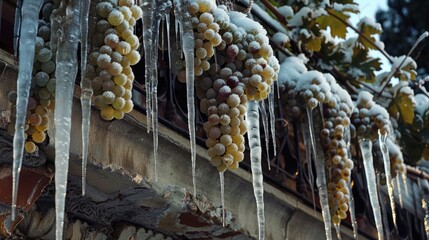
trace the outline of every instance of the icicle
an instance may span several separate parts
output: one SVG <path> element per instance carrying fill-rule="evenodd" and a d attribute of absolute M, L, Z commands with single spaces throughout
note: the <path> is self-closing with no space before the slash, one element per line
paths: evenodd
<path fill-rule="evenodd" d="M 301 128 L 303 137 L 303 141 L 305 146 L 305 150 L 307 165 L 308 179 L 312 195 L 313 209 L 315 211 L 316 211 L 315 200 L 314 187 L 313 182 L 314 184 L 314 178 L 313 174 L 312 165 L 313 161 L 311 156 L 312 152 L 311 145 L 309 140 L 310 136 L 308 129 L 309 129 L 309 125 L 306 121 L 305 123 L 301 125 Z"/>
<path fill-rule="evenodd" d="M 409 195 L 408 187 L 407 182 L 407 175 L 406 170 L 398 175 L 401 175 L 398 177 L 402 178 L 400 179 L 402 182 L 404 186 L 405 192 L 405 196 L 408 197 Z"/>
<path fill-rule="evenodd" d="M 341 231 L 341 224 L 334 224 L 334 225 L 336 232 L 337 238 L 338 240 L 342 240 Z"/>
<path fill-rule="evenodd" d="M 261 145 L 260 141 L 259 120 L 258 104 L 253 100 L 248 102 L 248 108 L 247 112 L 246 119 L 248 126 L 248 133 L 247 133 L 250 150 L 251 168 L 254 193 L 256 201 L 257 209 L 259 236 L 260 240 L 265 238 L 265 224 L 264 205 L 263 192 L 264 194 L 263 181 L 263 176 L 261 164 Z"/>
<path fill-rule="evenodd" d="M 366 178 L 367 182 L 368 192 L 372 208 L 379 239 L 384 239 L 383 232 L 383 223 L 382 225 L 380 206 L 378 197 L 376 181 L 373 163 L 372 148 L 372 144 L 371 140 L 367 139 L 360 139 L 359 144 L 362 154 L 364 165 Z"/>
<path fill-rule="evenodd" d="M 377 189 L 379 196 L 379 197 L 381 204 L 381 212 L 383 224 L 384 227 L 385 225 L 386 240 L 390 240 L 390 230 L 387 216 L 388 216 L 387 212 L 387 208 L 385 202 L 386 202 L 385 197 L 383 192 L 382 194 L 381 187 L 380 178 L 381 178 L 380 174 L 377 173 L 376 177 L 377 183 Z"/>
<path fill-rule="evenodd" d="M 354 199 L 352 190 L 351 183 L 348 183 L 349 196 L 349 203 L 348 201 L 349 206 L 350 220 L 352 225 L 353 231 L 353 235 L 354 239 L 358 239 L 358 229 L 356 217 L 355 212 Z M 346 127 L 345 129 L 344 138 L 345 143 L 346 141 L 347 154 L 347 158 L 351 159 L 350 144 L 351 138 L 350 127 Z"/>
<path fill-rule="evenodd" d="M 188 118 L 188 125 L 190 137 L 191 153 L 192 169 L 192 173 L 193 189 L 194 197 L 196 194 L 196 181 L 195 177 L 196 159 L 196 141 L 195 122 L 194 81 L 194 52 L 195 42 L 192 25 L 189 13 L 184 9 L 182 9 L 185 4 L 182 0 L 175 0 L 174 3 L 176 10 L 176 12 L 180 14 L 175 16 L 179 18 L 180 26 L 180 31 L 182 43 L 182 51 L 185 57 L 186 75 L 187 100 Z"/>
<path fill-rule="evenodd" d="M 274 108 L 274 92 L 273 94 L 274 89 L 273 84 L 271 87 L 271 92 L 268 97 L 269 108 L 270 120 L 271 135 L 272 139 L 273 147 L 273 154 L 274 158 L 277 154 L 276 149 L 276 135 L 275 126 L 276 122 Z"/>
<path fill-rule="evenodd" d="M 225 227 L 225 209 L 224 192 L 224 172 L 219 172 L 220 181 L 221 193 L 221 199 L 222 215 L 222 226 Z"/>
<path fill-rule="evenodd" d="M 399 177 L 400 176 L 397 176 L 394 181 L 395 181 L 395 182 L 394 188 L 396 188 L 398 193 L 400 207 L 401 209 L 403 208 L 403 204 L 402 191 L 400 182 Z"/>
<path fill-rule="evenodd" d="M 80 37 L 81 45 L 81 80 L 80 84 L 81 90 L 81 98 L 82 120 L 82 195 L 85 195 L 86 191 L 86 171 L 88 155 L 90 121 L 91 115 L 91 99 L 93 92 L 90 80 L 86 76 L 87 59 L 88 45 L 88 19 L 91 0 L 82 0 L 81 19 L 81 39 Z"/>
<path fill-rule="evenodd" d="M 22 7 L 22 21 L 19 44 L 19 68 L 17 84 L 17 94 L 16 117 L 15 130 L 13 144 L 13 167 L 12 204 L 11 209 L 12 207 L 11 221 L 13 222 L 15 219 L 17 198 L 18 194 L 19 179 L 22 163 L 25 140 L 25 131 L 27 110 L 30 87 L 31 87 L 32 72 L 35 52 L 35 43 L 38 30 L 38 19 L 41 5 L 43 1 L 39 0 L 33 1 L 24 1 Z"/>
<path fill-rule="evenodd" d="M 152 53 L 152 49 L 154 48 L 153 39 L 153 30 L 156 0 L 152 0 L 148 1 L 144 1 L 141 6 L 143 13 L 142 17 L 143 27 L 143 46 L 144 52 L 140 55 L 144 55 L 145 61 L 145 79 L 146 97 L 146 101 L 147 133 L 149 133 L 151 128 L 152 112 L 152 89 L 152 78 L 153 74 L 152 71 L 157 67 L 154 61 Z M 157 177 L 156 166 L 156 159 L 155 162 L 155 178 Z"/>
<path fill-rule="evenodd" d="M 268 117 L 264 101 L 260 101 L 259 104 L 260 111 L 262 116 L 262 120 L 265 136 L 266 147 L 267 161 L 268 169 L 271 170 L 269 154 L 269 144 L 268 121 Z"/>
<path fill-rule="evenodd" d="M 429 208 L 427 200 L 428 195 L 429 185 L 428 181 L 425 179 L 417 178 L 419 187 L 421 192 L 421 199 L 422 207 L 424 214 L 424 228 L 426 236 L 426 239 L 429 239 Z"/>
<path fill-rule="evenodd" d="M 358 240 L 358 228 L 356 216 L 355 212 L 355 208 L 354 199 L 351 186 L 349 185 L 348 184 L 349 192 L 350 192 L 349 207 L 350 218 L 353 230 L 353 235 L 354 239 Z"/>
<path fill-rule="evenodd" d="M 392 217 L 395 228 L 396 230 L 397 228 L 397 223 L 395 205 L 394 194 L 393 189 L 393 185 L 390 166 L 390 161 L 389 152 L 386 145 L 387 135 L 387 133 L 384 135 L 381 134 L 379 129 L 378 134 L 378 138 L 380 149 L 382 154 L 385 172 L 386 180 L 386 185 L 387 185 L 390 204 L 391 209 L 392 213 Z"/>
<path fill-rule="evenodd" d="M 331 225 L 332 227 L 329 206 L 328 194 L 326 182 L 325 164 L 325 160 L 323 154 L 318 154 L 324 151 L 319 149 L 318 149 L 316 145 L 316 136 L 314 132 L 313 118 L 312 109 L 308 107 L 306 108 L 307 116 L 307 122 L 310 135 L 310 143 L 314 160 L 315 158 L 315 166 L 317 175 L 316 179 L 316 183 L 319 190 L 320 203 L 322 210 L 322 215 L 324 223 L 325 229 L 326 239 L 331 240 L 332 238 Z"/>
<path fill-rule="evenodd" d="M 76 0 L 74 1 L 62 1 L 60 8 L 53 12 L 52 17 L 58 22 L 63 22 L 58 32 L 54 32 L 51 34 L 58 34 L 56 61 L 56 96 L 62 96 L 56 98 L 54 119 L 55 117 L 55 164 L 56 168 L 55 175 L 55 180 L 56 228 L 56 239 L 62 239 L 63 234 L 65 199 L 66 194 L 68 170 L 70 139 L 72 100 L 73 96 L 74 84 L 78 70 L 77 55 L 78 44 L 80 32 L 80 13 L 81 1 Z"/>

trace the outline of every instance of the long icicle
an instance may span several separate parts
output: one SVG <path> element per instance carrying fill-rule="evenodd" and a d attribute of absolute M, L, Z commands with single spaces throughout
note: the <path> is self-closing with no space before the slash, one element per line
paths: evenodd
<path fill-rule="evenodd" d="M 397 221 L 395 205 L 393 186 L 392 175 L 391 177 L 390 160 L 389 153 L 388 149 L 386 145 L 387 137 L 387 133 L 384 135 L 381 134 L 380 129 L 378 132 L 378 138 L 380 149 L 382 154 L 384 167 L 385 171 L 386 183 L 388 190 L 389 200 L 392 213 L 392 217 L 395 228 L 395 229 L 399 229 L 397 227 Z"/>
<path fill-rule="evenodd" d="M 82 195 L 85 195 L 86 191 L 86 173 L 88 157 L 89 138 L 91 111 L 91 99 L 93 92 L 91 82 L 86 76 L 87 61 L 88 43 L 88 19 L 91 0 L 83 0 L 81 10 L 81 72 L 81 80 L 80 84 L 81 90 L 81 98 L 82 120 Z"/>
<path fill-rule="evenodd" d="M 358 239 L 358 228 L 356 216 L 355 211 L 355 207 L 354 200 L 351 183 L 348 183 L 349 197 L 349 203 L 348 201 L 349 206 L 350 220 L 352 225 L 353 231 L 353 235 L 354 239 Z M 345 127 L 344 139 L 346 143 L 347 153 L 347 158 L 351 159 L 350 145 L 351 137 L 350 127 Z"/>
<path fill-rule="evenodd" d="M 221 200 L 222 216 L 222 226 L 225 227 L 225 209 L 224 192 L 224 185 L 225 187 L 224 180 L 224 172 L 219 172 L 220 185 L 221 189 Z"/>
<path fill-rule="evenodd" d="M 276 121 L 275 117 L 274 104 L 274 85 L 271 86 L 271 91 L 268 97 L 269 110 L 270 120 L 270 125 L 271 133 L 273 148 L 273 156 L 274 158 L 277 154 L 276 145 L 276 134 L 275 127 Z"/>
<path fill-rule="evenodd" d="M 386 240 L 390 240 L 390 228 L 388 222 L 387 206 L 386 206 L 385 202 L 386 202 L 384 194 L 381 190 L 381 186 L 380 179 L 381 177 L 379 173 L 376 174 L 377 188 L 379 199 L 381 203 L 381 210 L 383 226 L 385 226 L 384 228 L 386 235 Z"/>
<path fill-rule="evenodd" d="M 316 145 L 316 137 L 313 122 L 313 117 L 312 108 L 306 107 L 307 118 L 308 128 L 309 129 L 311 146 L 313 154 L 313 158 L 315 159 L 316 177 L 316 183 L 319 190 L 320 205 L 321 205 L 323 221 L 324 221 L 326 240 L 332 240 L 332 235 L 331 226 L 332 228 L 329 206 L 328 194 L 326 181 L 325 158 L 324 160 L 323 150 L 320 145 Z"/>
<path fill-rule="evenodd" d="M 35 43 L 38 30 L 38 19 L 43 0 L 35 0 L 33 1 L 25 1 L 23 2 L 21 15 L 22 21 L 19 44 L 19 68 L 17 84 L 17 96 L 16 115 L 15 130 L 13 142 L 13 159 L 14 157 L 12 176 L 12 191 L 11 220 L 14 221 L 16 216 L 16 208 L 20 173 L 22 164 L 25 140 L 25 131 L 27 110 L 30 87 L 31 87 L 32 73 L 35 51 Z"/>
<path fill-rule="evenodd" d="M 247 112 L 246 119 L 248 126 L 248 133 L 247 133 L 250 151 L 251 166 L 254 195 L 256 200 L 257 210 L 258 223 L 259 235 L 259 240 L 265 239 L 265 225 L 264 204 L 263 193 L 264 195 L 263 180 L 263 176 L 261 164 L 262 159 L 261 154 L 262 150 L 261 149 L 259 123 L 259 117 L 258 104 L 253 100 L 248 102 L 248 107 Z"/>
<path fill-rule="evenodd" d="M 417 178 L 418 182 L 418 184 L 421 194 L 421 199 L 422 207 L 424 214 L 424 222 L 423 220 L 424 226 L 424 230 L 426 235 L 426 239 L 429 239 L 429 215 L 428 196 L 427 189 L 429 189 L 429 185 L 428 180 L 419 178 Z"/>
<path fill-rule="evenodd" d="M 143 48 L 144 52 L 140 55 L 144 55 L 145 61 L 145 78 L 146 100 L 146 107 L 147 129 L 147 133 L 149 133 L 151 128 L 152 112 L 152 85 L 153 75 L 152 71 L 157 67 L 156 64 L 152 58 L 153 56 L 151 53 L 154 47 L 153 42 L 153 30 L 156 0 L 150 0 L 148 1 L 144 1 L 141 6 L 143 13 L 142 17 L 143 27 Z M 156 159 L 155 160 L 155 180 L 157 180 Z"/>
<path fill-rule="evenodd" d="M 269 135 L 268 116 L 266 110 L 265 103 L 264 101 L 260 101 L 259 104 L 260 111 L 262 120 L 265 137 L 266 147 L 267 161 L 268 169 L 271 170 L 269 154 Z"/>
<path fill-rule="evenodd" d="M 196 166 L 196 143 L 195 120 L 194 83 L 195 74 L 194 76 L 194 52 L 195 42 L 192 24 L 191 22 L 189 13 L 185 10 L 186 5 L 184 1 L 180 0 L 175 0 L 174 5 L 176 9 L 176 12 L 180 14 L 179 16 L 175 16 L 179 18 L 182 43 L 182 50 L 185 56 L 186 76 L 187 99 L 188 121 L 188 125 L 190 137 L 191 152 L 192 170 L 193 193 L 196 197 L 196 180 L 195 176 L 196 174 L 195 170 Z"/>
<path fill-rule="evenodd" d="M 403 206 L 402 190 L 399 177 L 398 175 L 394 180 L 394 188 L 396 188 L 398 193 L 399 203 L 400 208 L 401 208 L 402 210 Z"/>
<path fill-rule="evenodd" d="M 51 34 L 58 34 L 58 38 L 56 60 L 56 96 L 61 96 L 56 99 L 54 119 L 55 117 L 55 164 L 56 168 L 55 175 L 55 185 L 56 223 L 56 239 L 63 239 L 64 214 L 65 206 L 65 198 L 66 194 L 69 158 L 71 119 L 72 102 L 74 86 L 78 68 L 77 53 L 80 31 L 80 14 L 81 0 L 73 0 L 71 1 L 62 1 L 61 5 L 52 15 L 55 21 L 63 23 L 58 31 Z"/>
<path fill-rule="evenodd" d="M 359 144 L 361 151 L 364 164 L 365 173 L 367 182 L 368 192 L 372 208 L 379 239 L 384 239 L 382 219 L 381 216 L 380 205 L 377 191 L 375 173 L 373 165 L 372 144 L 371 140 L 367 139 L 359 139 Z"/>
<path fill-rule="evenodd" d="M 310 140 L 310 136 L 309 131 L 308 132 L 309 126 L 307 122 L 306 123 L 301 125 L 301 127 L 303 138 L 303 142 L 305 146 L 305 152 L 307 164 L 308 179 L 312 195 L 313 209 L 315 213 L 316 211 L 316 206 L 314 190 L 314 184 L 313 186 L 314 180 L 313 171 L 312 169 L 313 161 L 311 156 L 312 152 Z"/>

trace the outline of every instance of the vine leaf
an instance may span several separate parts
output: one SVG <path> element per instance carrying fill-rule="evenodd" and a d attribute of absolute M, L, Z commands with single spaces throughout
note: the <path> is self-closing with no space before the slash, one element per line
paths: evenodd
<path fill-rule="evenodd" d="M 381 31 L 381 27 L 378 23 L 374 23 L 366 17 L 361 19 L 357 26 L 358 26 L 360 33 L 358 39 L 359 42 L 364 46 L 369 49 L 376 49 L 374 45 L 376 44 L 376 39 L 372 36 L 375 34 L 381 34 L 382 30 Z"/>
<path fill-rule="evenodd" d="M 342 22 L 337 18 L 339 18 L 346 22 L 348 18 L 350 17 L 341 12 L 337 11 L 333 9 L 329 9 L 329 15 L 323 15 L 317 18 L 316 21 L 319 25 L 321 29 L 327 29 L 328 25 L 330 28 L 332 37 L 336 37 L 345 38 L 347 30 L 346 31 L 347 26 Z M 331 15 L 335 13 L 335 16 Z"/>
<path fill-rule="evenodd" d="M 404 123 L 409 124 L 413 124 L 414 116 L 415 103 L 413 93 L 408 91 L 402 91 L 403 88 L 398 92 L 396 96 L 391 103 L 389 107 L 389 111 L 395 118 L 399 115 Z"/>
<path fill-rule="evenodd" d="M 369 57 L 368 53 L 368 49 L 363 48 L 358 45 L 353 48 L 353 52 L 351 64 L 350 63 L 351 67 L 348 71 L 349 74 L 363 81 L 367 82 L 374 83 L 376 79 L 375 73 L 374 72 L 381 69 L 381 64 L 379 58 L 373 58 Z"/>

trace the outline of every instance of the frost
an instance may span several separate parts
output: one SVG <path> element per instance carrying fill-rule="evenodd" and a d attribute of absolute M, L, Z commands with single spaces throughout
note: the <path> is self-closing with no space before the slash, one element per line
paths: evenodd
<path fill-rule="evenodd" d="M 22 7 L 22 24 L 19 45 L 19 59 L 23 60 L 19 62 L 19 68 L 17 84 L 17 95 L 16 115 L 15 130 L 13 144 L 13 164 L 12 207 L 12 212 L 11 221 L 15 220 L 16 207 L 20 172 L 22 164 L 23 155 L 25 140 L 25 134 L 26 118 L 29 94 L 31 83 L 35 51 L 35 46 L 38 24 L 38 18 L 42 2 L 41 0 L 37 0 L 33 1 L 24 1 Z"/>

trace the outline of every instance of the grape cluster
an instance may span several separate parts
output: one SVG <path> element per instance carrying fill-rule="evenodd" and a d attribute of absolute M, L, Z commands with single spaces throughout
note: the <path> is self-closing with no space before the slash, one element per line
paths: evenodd
<path fill-rule="evenodd" d="M 140 45 L 139 39 L 133 32 L 136 21 L 142 17 L 142 11 L 140 7 L 134 4 L 134 1 L 128 0 L 121 0 L 119 1 L 105 1 L 99 2 L 96 6 L 97 19 L 96 28 L 93 44 L 93 49 L 88 58 L 89 63 L 87 76 L 91 81 L 95 97 L 94 103 L 101 111 L 100 115 L 104 120 L 121 119 L 124 117 L 124 113 L 128 113 L 133 109 L 132 94 L 132 88 L 134 76 L 131 66 L 137 64 L 140 60 L 140 55 L 137 50 Z"/>
<path fill-rule="evenodd" d="M 350 157 L 349 152 L 348 145 L 351 139 L 351 134 L 350 130 L 351 122 L 350 118 L 353 111 L 354 105 L 349 94 L 336 81 L 332 75 L 328 74 L 323 74 L 317 71 L 308 71 L 304 64 L 303 58 L 295 57 L 289 57 L 282 65 L 282 72 L 285 71 L 280 80 L 288 99 L 283 103 L 287 110 L 285 112 L 288 119 L 307 119 L 306 111 L 313 109 L 320 105 L 322 110 L 323 124 L 319 132 L 314 133 L 319 135 L 320 141 L 325 151 L 325 169 L 330 213 L 333 223 L 338 224 L 347 217 L 347 211 L 349 207 L 350 193 L 349 187 L 351 178 L 351 174 L 354 164 Z M 313 124 L 320 125 L 318 122 Z"/>
<path fill-rule="evenodd" d="M 55 61 L 55 53 L 50 50 L 50 37 L 51 33 L 50 20 L 50 16 L 56 5 L 49 1 L 45 1 L 42 7 L 42 17 L 39 21 L 38 31 L 35 46 L 35 54 L 30 92 L 30 96 L 28 100 L 28 104 L 26 118 L 27 123 L 25 128 L 26 140 L 24 147 L 26 153 L 31 153 L 36 152 L 38 148 L 36 144 L 41 143 L 46 139 L 49 122 L 49 114 L 55 107 L 55 88 L 56 84 L 55 73 L 56 66 Z M 14 135 L 15 129 L 16 102 L 17 95 L 14 91 L 9 93 L 8 100 L 11 104 L 11 121 L 7 128 L 9 134 Z"/>
<path fill-rule="evenodd" d="M 371 94 L 365 91 L 359 93 L 356 103 L 356 107 L 353 112 L 351 118 L 352 125 L 356 130 L 356 134 L 358 138 L 378 139 L 378 131 L 383 135 L 391 136 L 392 130 L 391 123 L 388 112 L 381 106 L 375 103 Z M 389 151 L 391 170 L 392 177 L 395 177 L 397 174 L 404 173 L 406 169 L 401 152 L 395 142 L 389 137 L 386 145 Z M 379 169 L 383 171 L 385 169 Z"/>
<path fill-rule="evenodd" d="M 247 131 L 247 126 L 244 117 L 247 110 L 247 103 L 249 99 L 261 100 L 267 98 L 270 91 L 270 87 L 277 78 L 279 67 L 278 62 L 272 55 L 272 50 L 264 33 L 247 31 L 242 27 L 236 25 L 229 19 L 232 12 L 228 12 L 225 6 L 216 6 L 211 1 L 203 0 L 190 1 L 188 10 L 192 17 L 195 39 L 195 51 L 194 66 L 196 78 L 195 83 L 197 96 L 200 100 L 200 111 L 207 115 L 208 120 L 204 123 L 203 127 L 207 137 L 206 144 L 211 162 L 220 172 L 230 169 L 236 169 L 244 157 L 244 135 Z M 179 81 L 184 81 L 184 74 L 178 73 Z"/>
<path fill-rule="evenodd" d="M 327 174 L 326 177 L 327 181 L 328 197 L 330 209 L 333 224 L 338 224 L 347 217 L 347 211 L 349 207 L 350 193 L 349 187 L 351 179 L 351 174 L 354 164 L 350 157 L 348 147 L 351 139 L 350 130 L 350 117 L 354 106 L 349 94 L 336 83 L 334 78 L 330 74 L 325 74 L 326 79 L 331 88 L 331 96 L 323 106 L 323 116 L 325 120 L 320 135 L 321 141 L 326 150 L 325 154 Z"/>

